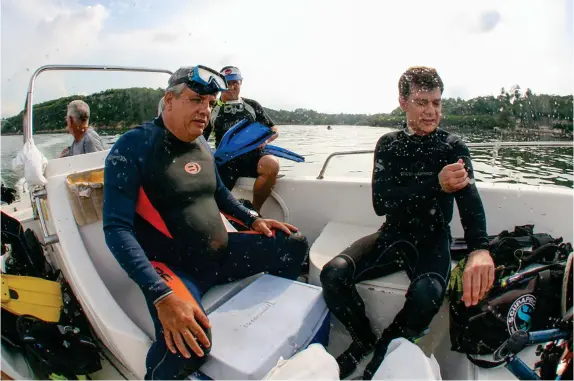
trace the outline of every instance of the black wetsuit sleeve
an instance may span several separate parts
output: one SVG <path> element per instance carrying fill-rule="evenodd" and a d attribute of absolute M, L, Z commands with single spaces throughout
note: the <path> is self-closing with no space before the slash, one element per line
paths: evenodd
<path fill-rule="evenodd" d="M 246 101 L 251 104 L 255 111 L 256 115 L 256 121 L 260 123 L 269 127 L 273 127 L 275 124 L 273 121 L 265 111 L 263 107 L 258 102 L 253 100 Z"/>
<path fill-rule="evenodd" d="M 226 187 L 223 183 L 216 167 L 215 171 L 217 180 L 217 185 L 215 193 L 215 200 L 218 206 L 221 211 L 238 219 L 249 227 L 250 227 L 257 218 L 257 215 L 241 204 Z"/>
<path fill-rule="evenodd" d="M 105 161 L 104 178 L 103 227 L 106 243 L 112 253 L 132 280 L 136 282 L 146 297 L 155 302 L 173 291 L 162 280 L 155 270 L 135 237 L 133 224 L 138 194 L 141 183 L 141 169 L 146 164 L 139 159 L 145 155 L 142 149 L 145 139 L 140 139 L 140 133 L 144 137 L 142 132 L 133 130 L 120 137 L 111 150 Z"/>
<path fill-rule="evenodd" d="M 389 146 L 393 140 L 384 135 L 377 143 L 374 156 L 374 163 L 372 181 L 372 196 L 373 206 L 376 214 L 380 216 L 396 212 L 400 213 L 405 207 L 416 205 L 427 200 L 436 198 L 437 192 L 441 191 L 437 176 L 414 185 L 400 186 L 397 180 L 400 175 L 400 164 L 389 153 Z"/>
<path fill-rule="evenodd" d="M 465 240 L 468 246 L 470 252 L 480 249 L 488 249 L 488 238 L 487 234 L 485 213 L 481 199 L 476 186 L 473 182 L 460 191 L 454 193 L 461 221 L 464 231 Z M 462 158 L 470 178 L 474 180 L 474 173 L 469 150 L 465 143 L 459 140 L 453 144 L 454 163 Z"/>

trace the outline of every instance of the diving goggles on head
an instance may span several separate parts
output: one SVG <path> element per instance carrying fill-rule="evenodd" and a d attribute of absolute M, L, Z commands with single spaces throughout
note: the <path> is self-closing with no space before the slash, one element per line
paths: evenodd
<path fill-rule="evenodd" d="M 198 64 L 191 69 L 186 77 L 183 77 L 175 81 L 172 85 L 183 83 L 187 85 L 193 91 L 201 95 L 213 95 L 221 91 L 225 91 L 228 89 L 226 80 L 221 74 L 207 67 Z"/>

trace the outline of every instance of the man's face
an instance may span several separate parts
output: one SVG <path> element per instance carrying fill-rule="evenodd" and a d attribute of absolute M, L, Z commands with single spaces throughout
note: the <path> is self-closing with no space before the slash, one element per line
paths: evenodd
<path fill-rule="evenodd" d="M 207 125 L 211 109 L 215 103 L 216 99 L 216 95 L 199 95 L 186 86 L 178 98 L 172 93 L 167 93 L 165 99 L 166 105 L 169 105 L 169 112 L 178 138 L 183 141 L 190 142 L 202 135 L 204 129 Z"/>
<path fill-rule="evenodd" d="M 408 125 L 417 135 L 426 135 L 436 130 L 439 124 L 441 116 L 442 106 L 441 98 L 442 94 L 439 88 L 431 89 L 433 90 L 424 89 L 418 86 L 414 86 L 407 99 L 399 98 L 401 108 L 406 114 Z"/>
<path fill-rule="evenodd" d="M 227 81 L 228 86 L 228 90 L 223 92 L 222 95 L 222 100 L 227 101 L 238 100 L 242 83 L 242 81 L 240 80 L 229 80 L 231 81 Z"/>

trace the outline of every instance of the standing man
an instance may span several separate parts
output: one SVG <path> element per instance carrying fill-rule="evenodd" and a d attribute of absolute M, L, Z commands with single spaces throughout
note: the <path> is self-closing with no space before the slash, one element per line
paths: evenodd
<path fill-rule="evenodd" d="M 93 128 L 89 126 L 90 109 L 87 103 L 81 100 L 74 100 L 68 104 L 67 108 L 66 123 L 66 131 L 73 136 L 74 140 L 71 146 L 64 149 L 59 157 L 79 155 L 104 150 L 104 146 L 98 134 Z"/>
<path fill-rule="evenodd" d="M 293 226 L 257 216 L 238 202 L 220 180 L 211 150 L 202 134 L 219 91 L 226 90 L 225 80 L 217 71 L 199 65 L 178 69 L 169 79 L 161 113 L 157 118 L 125 133 L 117 141 L 106 158 L 104 177 L 103 227 L 107 245 L 124 270 L 142 289 L 154 324 L 156 340 L 148 351 L 146 379 L 184 379 L 200 368 L 211 350 L 210 323 L 201 304 L 201 296 L 213 286 L 264 272 L 294 280 L 301 274 L 301 266 L 307 256 L 309 247 L 306 239 Z M 220 210 L 238 220 L 251 230 L 246 232 L 228 233 L 220 215 Z M 162 278 L 158 273 L 170 275 Z"/>
<path fill-rule="evenodd" d="M 467 306 L 476 305 L 491 287 L 494 280 L 494 264 L 489 252 L 484 209 L 475 184 L 469 150 L 463 141 L 438 127 L 441 115 L 441 99 L 444 85 L 435 69 L 424 67 L 411 67 L 399 79 L 399 102 L 408 119 L 404 129 L 386 134 L 379 139 L 375 150 L 372 189 L 373 206 L 377 215 L 386 217 L 386 221 L 378 231 L 355 242 L 324 266 L 321 274 L 324 296 L 331 311 L 347 328 L 354 341 L 338 359 L 342 379 L 349 376 L 361 360 L 374 350 L 374 357 L 365 370 L 364 379 L 371 379 L 386 354 L 388 344 L 395 338 L 403 337 L 413 341 L 424 334 L 443 302 L 450 271 L 450 247 L 451 241 L 450 224 L 453 214 L 453 201 L 456 200 L 470 253 L 463 275 L 463 300 Z M 356 289 L 356 283 L 392 273 L 404 269 L 411 280 L 404 306 L 378 340 L 372 330 L 363 302 Z"/>
<path fill-rule="evenodd" d="M 240 156 L 223 165 L 217 167 L 223 182 L 228 189 L 232 190 L 239 177 L 249 177 L 256 178 L 253 189 L 253 206 L 258 214 L 275 184 L 279 170 L 279 162 L 276 157 L 264 151 L 265 145 L 275 140 L 278 136 L 277 128 L 274 123 L 257 101 L 240 97 L 240 92 L 243 78 L 238 68 L 233 66 L 226 66 L 219 71 L 226 79 L 229 90 L 222 92 L 220 100 L 212 111 L 209 125 L 202 134 L 208 139 L 212 131 L 215 130 L 215 145 L 217 149 L 224 134 L 232 127 L 243 119 L 258 122 L 271 128 L 275 134 L 270 137 L 268 141 L 257 149 Z"/>

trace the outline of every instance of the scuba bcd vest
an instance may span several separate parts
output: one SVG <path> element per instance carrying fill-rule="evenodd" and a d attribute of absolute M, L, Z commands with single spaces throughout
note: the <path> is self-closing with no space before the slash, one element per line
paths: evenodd
<path fill-rule="evenodd" d="M 462 301 L 462 279 L 466 258 L 462 259 L 452 271 L 448 289 L 448 296 L 450 304 L 450 331 L 451 349 L 465 354 L 474 363 L 480 366 L 486 366 L 484 362 L 480 363 L 468 355 L 476 355 L 491 354 L 517 330 L 527 331 L 551 328 L 556 321 L 561 318 L 561 303 L 566 261 L 573 250 L 570 243 L 563 243 L 561 238 L 555 239 L 547 234 L 533 234 L 533 225 L 516 226 L 513 233 L 504 231 L 490 241 L 489 247 L 495 266 L 495 284 L 476 306 L 466 307 Z"/>

